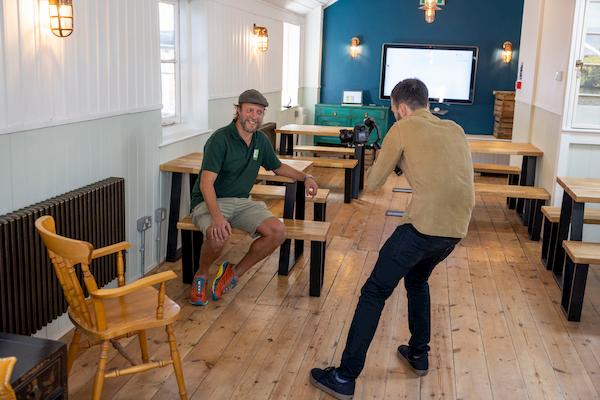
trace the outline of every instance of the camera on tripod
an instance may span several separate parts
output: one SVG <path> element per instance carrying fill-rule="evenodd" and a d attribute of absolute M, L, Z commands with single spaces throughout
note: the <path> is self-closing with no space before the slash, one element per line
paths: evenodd
<path fill-rule="evenodd" d="M 361 145 L 366 147 L 371 147 L 378 151 L 381 148 L 380 143 L 381 137 L 379 128 L 375 121 L 369 117 L 364 119 L 363 124 L 358 124 L 352 129 L 340 129 L 339 137 L 341 142 L 348 145 Z M 377 130 L 377 140 L 370 146 L 368 144 L 370 137 L 370 135 L 374 128 Z"/>

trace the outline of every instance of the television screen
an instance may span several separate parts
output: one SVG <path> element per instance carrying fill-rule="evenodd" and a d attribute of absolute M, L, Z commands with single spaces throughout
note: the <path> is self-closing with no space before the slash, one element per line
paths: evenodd
<path fill-rule="evenodd" d="M 421 80 L 427 85 L 429 92 L 429 101 L 443 103 L 472 103 L 473 99 L 478 51 L 477 47 L 430 45 L 384 44 L 382 51 L 382 64 L 380 88 L 380 99 L 389 99 L 392 90 L 399 81 L 408 78 L 417 78 Z"/>

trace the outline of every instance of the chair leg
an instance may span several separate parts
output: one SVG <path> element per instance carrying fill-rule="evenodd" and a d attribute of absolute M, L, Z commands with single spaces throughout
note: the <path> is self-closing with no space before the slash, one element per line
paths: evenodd
<path fill-rule="evenodd" d="M 147 339 L 145 330 L 141 330 L 139 331 L 138 332 L 138 337 L 141 351 L 142 359 L 143 363 L 147 363 L 149 361 L 148 348 Z"/>
<path fill-rule="evenodd" d="M 93 389 L 92 400 L 100 400 L 104 381 L 105 377 L 105 371 L 107 362 L 108 352 L 110 343 L 109 339 L 102 342 L 101 348 L 101 352 L 99 360 L 95 379 Z"/>
<path fill-rule="evenodd" d="M 73 364 L 77 356 L 79 349 L 80 340 L 81 336 L 81 332 L 77 329 L 75 329 L 73 337 L 70 345 L 68 350 L 67 361 L 67 375 L 69 374 Z"/>
<path fill-rule="evenodd" d="M 184 379 L 182 365 L 176 342 L 176 341 L 172 325 L 166 325 L 166 331 L 168 338 L 171 355 L 172 360 L 178 386 L 179 390 L 180 398 L 183 400 L 187 400 L 187 396 Z"/>

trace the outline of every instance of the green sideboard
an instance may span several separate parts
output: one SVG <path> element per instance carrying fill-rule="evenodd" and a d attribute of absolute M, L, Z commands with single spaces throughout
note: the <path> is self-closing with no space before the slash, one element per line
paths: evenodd
<path fill-rule="evenodd" d="M 389 107 L 377 106 L 346 106 L 330 104 L 315 104 L 315 125 L 336 126 L 342 126 L 353 127 L 358 124 L 362 124 L 364 119 L 368 116 L 374 120 L 381 130 L 381 137 L 383 138 L 387 132 L 388 128 Z M 331 137 L 315 136 L 314 139 L 315 144 L 340 144 L 339 138 Z M 373 130 L 370 137 L 369 144 L 373 143 L 377 137 L 376 131 Z"/>

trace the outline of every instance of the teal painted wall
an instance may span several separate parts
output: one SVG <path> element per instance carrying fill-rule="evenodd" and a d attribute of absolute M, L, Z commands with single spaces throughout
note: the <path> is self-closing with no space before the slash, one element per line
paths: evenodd
<path fill-rule="evenodd" d="M 446 117 L 460 123 L 467 133 L 491 134 L 493 127 L 493 90 L 513 90 L 517 74 L 517 64 L 523 9 L 523 0 L 498 1 L 483 1 L 449 0 L 442 10 L 437 13 L 435 23 L 427 24 L 424 20 L 424 12 L 418 9 L 418 0 L 340 0 L 325 10 L 323 28 L 323 56 L 321 80 L 321 103 L 341 103 L 342 91 L 346 89 L 364 90 L 364 104 L 389 105 L 389 101 L 379 99 L 379 87 L 382 43 L 397 43 L 463 45 L 479 47 L 479 52 L 474 101 L 473 105 L 439 105 L 443 109 L 449 109 Z M 514 56 L 512 63 L 506 64 L 499 59 L 502 43 L 507 40 L 513 42 Z M 352 59 L 348 51 L 352 36 L 357 36 L 362 40 L 360 58 Z"/>

